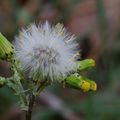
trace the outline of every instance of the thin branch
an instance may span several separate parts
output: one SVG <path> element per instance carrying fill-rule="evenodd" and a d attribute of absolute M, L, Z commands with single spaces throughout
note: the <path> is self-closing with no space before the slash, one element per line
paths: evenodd
<path fill-rule="evenodd" d="M 32 93 L 30 96 L 29 107 L 28 111 L 26 113 L 26 120 L 31 120 L 32 116 L 32 113 L 35 100 L 35 97 Z"/>

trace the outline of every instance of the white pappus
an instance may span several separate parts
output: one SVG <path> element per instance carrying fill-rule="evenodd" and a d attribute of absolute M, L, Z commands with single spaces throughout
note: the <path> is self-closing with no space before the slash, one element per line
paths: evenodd
<path fill-rule="evenodd" d="M 58 23 L 57 25 L 53 26 L 51 25 L 47 22 L 43 23 L 38 24 L 40 25 L 32 24 L 26 29 L 23 29 L 20 33 L 15 39 L 14 45 L 16 53 L 16 57 L 20 62 L 23 70 L 28 73 L 29 77 L 30 77 L 33 79 L 39 80 L 48 78 L 51 80 L 61 80 L 65 77 L 72 71 L 75 69 L 76 64 L 76 60 L 75 56 L 76 54 L 76 50 L 75 50 L 78 44 L 75 41 L 75 37 L 68 32 L 67 31 L 63 26 L 62 24 Z"/>

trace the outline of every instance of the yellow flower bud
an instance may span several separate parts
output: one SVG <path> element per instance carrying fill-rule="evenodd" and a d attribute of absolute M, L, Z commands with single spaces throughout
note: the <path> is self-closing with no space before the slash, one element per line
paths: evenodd
<path fill-rule="evenodd" d="M 90 90 L 90 83 L 84 80 L 82 80 L 82 82 L 80 86 L 80 88 L 84 91 L 82 92 L 86 92 Z"/>
<path fill-rule="evenodd" d="M 90 88 L 92 91 L 96 91 L 97 89 L 97 84 L 93 81 L 91 81 Z"/>
<path fill-rule="evenodd" d="M 81 89 L 83 92 L 87 92 L 91 90 L 94 91 L 96 91 L 97 87 L 96 83 L 94 81 L 90 80 L 87 78 L 82 76 L 77 73 L 73 73 L 75 74 L 72 74 L 66 78 L 65 79 L 65 83 L 68 83 L 66 84 L 73 88 L 77 89 Z"/>
<path fill-rule="evenodd" d="M 90 85 L 90 90 L 95 91 L 97 90 L 97 85 L 94 81 L 82 76 L 81 76 L 83 80 L 89 83 Z"/>

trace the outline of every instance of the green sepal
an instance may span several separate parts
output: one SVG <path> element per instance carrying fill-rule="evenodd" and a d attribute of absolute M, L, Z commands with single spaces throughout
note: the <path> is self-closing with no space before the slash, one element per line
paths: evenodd
<path fill-rule="evenodd" d="M 13 54 L 14 53 L 14 49 L 12 44 L 0 33 L 0 59 L 7 60 L 9 60 Z"/>
<path fill-rule="evenodd" d="M 92 59 L 88 59 L 84 60 L 77 62 L 76 69 L 77 71 L 81 71 L 89 69 L 95 66 L 95 61 Z"/>
<path fill-rule="evenodd" d="M 75 74 L 72 74 L 66 78 L 65 79 L 65 83 L 66 83 L 70 86 L 77 89 L 78 88 L 79 89 L 80 88 L 81 80 L 79 78 L 77 73 L 73 73 Z"/>

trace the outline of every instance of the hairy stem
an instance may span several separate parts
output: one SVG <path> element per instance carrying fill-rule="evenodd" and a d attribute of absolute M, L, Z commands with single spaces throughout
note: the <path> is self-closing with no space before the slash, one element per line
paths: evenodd
<path fill-rule="evenodd" d="M 32 93 L 30 96 L 29 106 L 28 107 L 28 111 L 26 113 L 26 120 L 31 120 L 32 118 L 33 106 L 34 106 L 35 98 L 36 98 Z"/>
<path fill-rule="evenodd" d="M 47 80 L 43 82 L 41 82 L 41 84 L 39 86 L 36 91 L 38 93 L 35 95 L 33 95 L 33 93 L 30 94 L 29 101 L 28 111 L 26 113 L 26 120 L 31 120 L 32 118 L 32 114 L 35 101 L 38 94 L 40 94 L 43 89 L 48 85 L 48 81 Z"/>

